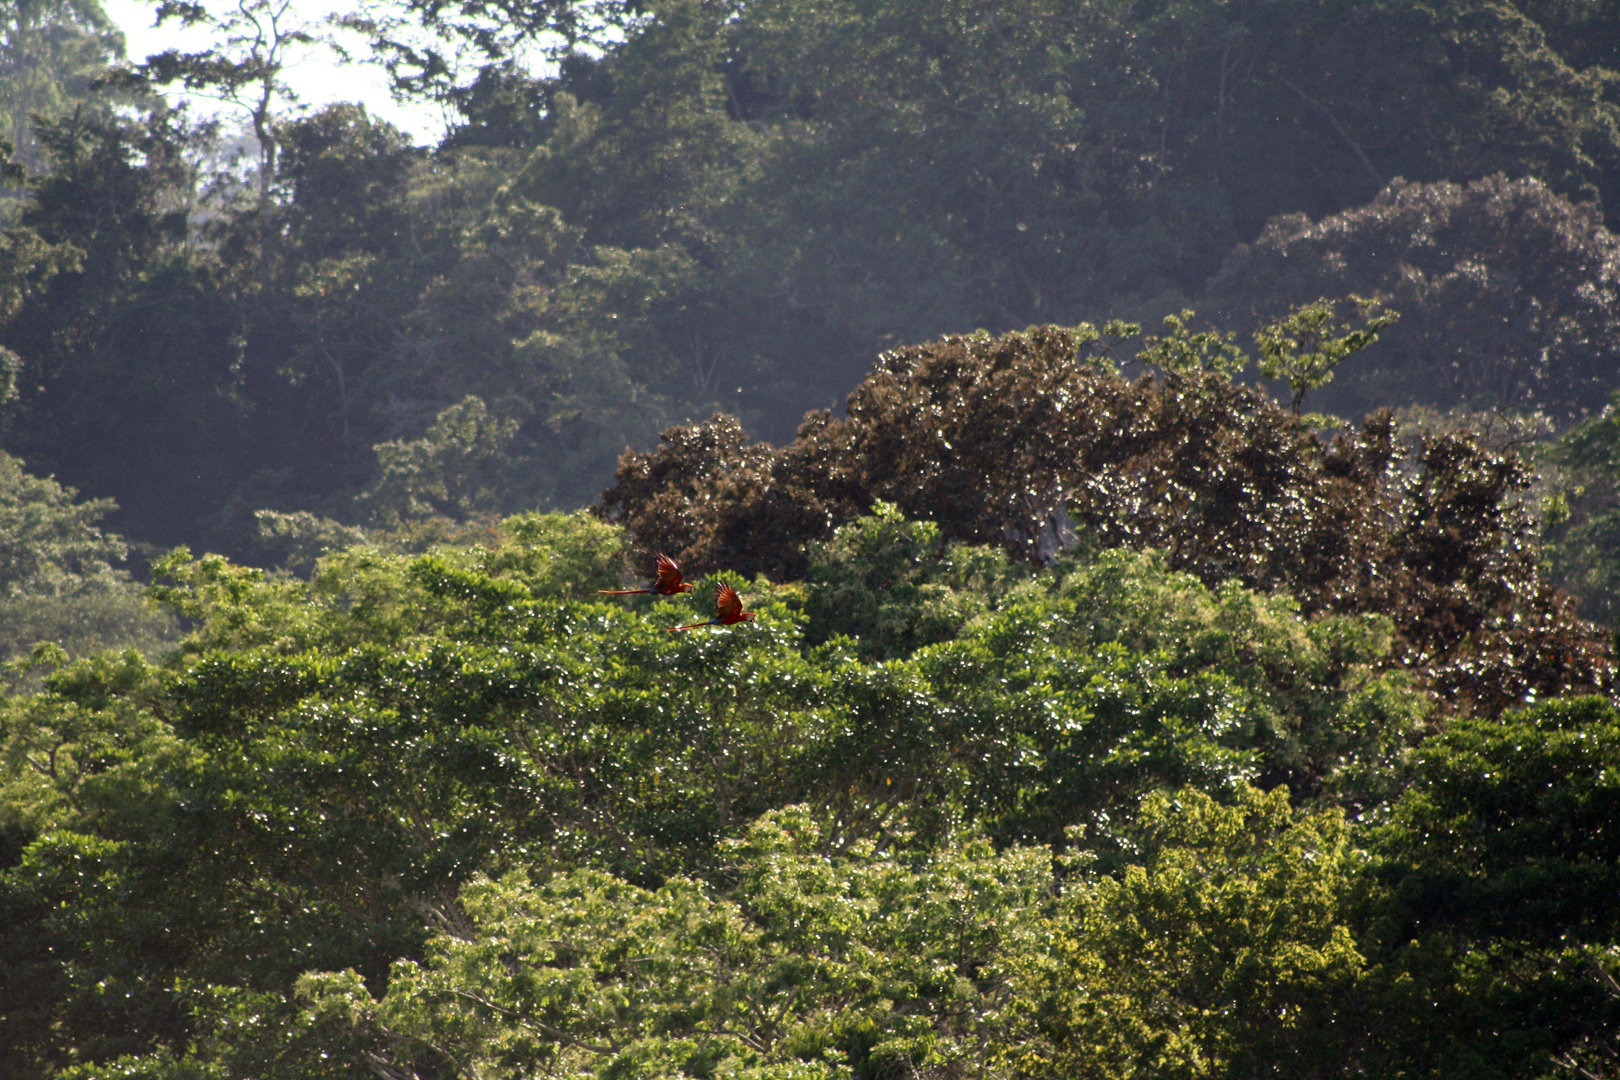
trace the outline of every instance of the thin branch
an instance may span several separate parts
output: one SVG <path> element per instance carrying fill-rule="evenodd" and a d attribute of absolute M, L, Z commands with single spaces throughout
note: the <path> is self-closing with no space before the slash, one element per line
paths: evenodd
<path fill-rule="evenodd" d="M 1375 181 L 1382 187 L 1385 182 L 1361 147 L 1326 107 L 1309 96 L 1303 90 L 1275 72 L 1271 72 L 1270 77 L 1276 82 L 1296 94 L 1303 101 L 1323 115 L 1345 142 L 1352 150 Z"/>
<path fill-rule="evenodd" d="M 1620 997 L 1620 983 L 1613 975 L 1594 960 L 1588 957 L 1588 964 L 1591 970 L 1614 996 Z"/>
<path fill-rule="evenodd" d="M 490 1001 L 478 995 L 458 989 L 449 989 L 445 991 L 456 996 L 465 998 L 506 1016 L 529 1028 L 565 1044 L 575 1046 L 597 1054 L 616 1054 L 620 1050 L 617 1045 L 598 1045 L 585 1042 L 561 1030 Z"/>

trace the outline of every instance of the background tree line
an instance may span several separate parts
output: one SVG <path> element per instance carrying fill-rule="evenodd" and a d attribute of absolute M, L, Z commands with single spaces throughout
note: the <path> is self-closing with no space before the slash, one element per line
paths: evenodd
<path fill-rule="evenodd" d="M 119 505 L 109 523 L 136 540 L 254 553 L 254 511 L 308 512 L 354 527 L 434 509 L 456 515 L 592 502 L 627 444 L 644 450 L 666 425 L 723 409 L 773 441 L 788 439 L 806 408 L 837 405 L 883 349 L 951 333 L 1129 317 L 1149 324 L 1186 306 L 1241 334 L 1317 297 L 1382 294 L 1405 316 L 1314 402 L 1353 419 L 1378 406 L 1543 410 L 1560 429 L 1599 409 L 1616 386 L 1613 197 L 1620 171 L 1613 76 L 1620 31 L 1603 3 L 1231 0 L 1168 3 L 825 4 L 673 2 L 469 4 L 454 18 L 430 4 L 351 20 L 408 93 L 443 103 L 455 120 L 440 145 L 420 148 L 355 106 L 299 107 L 280 91 L 278 61 L 202 8 L 163 12 L 216 27 L 218 48 L 195 56 L 168 53 L 92 78 L 119 50 L 93 9 L 18 10 L 17 36 L 38 23 L 66 42 L 50 97 L 16 73 L 12 129 L 25 171 L 5 238 L 0 343 L 18 359 L 3 444 L 34 470 Z M 250 104 L 261 152 L 235 160 L 221 132 L 162 106 L 162 91 L 199 86 Z M 538 73 L 517 61 L 538 49 L 554 62 Z M 291 43 L 318 31 L 302 24 L 277 31 Z M 408 482 L 443 496 L 400 495 Z"/>

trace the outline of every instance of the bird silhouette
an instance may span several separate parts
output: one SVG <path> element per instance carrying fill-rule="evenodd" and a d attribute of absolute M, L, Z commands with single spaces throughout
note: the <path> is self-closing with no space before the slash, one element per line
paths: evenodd
<path fill-rule="evenodd" d="M 711 625 L 730 626 L 745 621 L 755 620 L 755 613 L 743 611 L 741 599 L 730 584 L 721 584 L 716 591 L 716 618 L 703 622 L 668 628 L 669 631 L 681 631 Z"/>
<path fill-rule="evenodd" d="M 695 586 L 683 581 L 683 575 L 677 563 L 665 554 L 660 553 L 657 557 L 657 567 L 654 580 L 651 588 L 614 590 L 599 590 L 599 594 L 612 595 L 652 594 L 670 596 L 693 591 Z"/>

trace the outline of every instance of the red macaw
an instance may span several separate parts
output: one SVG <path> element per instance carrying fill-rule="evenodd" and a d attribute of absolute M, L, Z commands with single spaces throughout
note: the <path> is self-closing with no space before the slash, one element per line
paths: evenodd
<path fill-rule="evenodd" d="M 705 622 L 667 628 L 670 631 L 681 631 L 710 625 L 730 626 L 745 621 L 754 621 L 755 613 L 743 611 L 741 599 L 730 584 L 721 584 L 716 591 L 716 617 Z"/>
<path fill-rule="evenodd" d="M 657 557 L 657 569 L 652 588 L 619 590 L 599 590 L 599 594 L 614 595 L 651 594 L 670 596 L 693 591 L 696 586 L 684 582 L 682 573 L 677 563 L 666 555 L 661 553 Z"/>

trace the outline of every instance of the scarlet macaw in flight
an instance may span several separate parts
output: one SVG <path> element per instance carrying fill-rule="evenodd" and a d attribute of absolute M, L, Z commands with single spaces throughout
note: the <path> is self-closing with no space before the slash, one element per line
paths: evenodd
<path fill-rule="evenodd" d="M 682 573 L 677 563 L 666 555 L 661 553 L 657 557 L 657 569 L 652 588 L 617 590 L 599 590 L 599 594 L 614 595 L 653 594 L 671 596 L 693 591 L 696 586 L 684 582 Z"/>
<path fill-rule="evenodd" d="M 681 631 L 710 625 L 730 626 L 743 621 L 751 621 L 755 619 L 755 613 L 743 611 L 741 599 L 730 584 L 721 584 L 716 591 L 716 617 L 709 621 L 682 626 L 666 628 L 670 631 Z"/>

